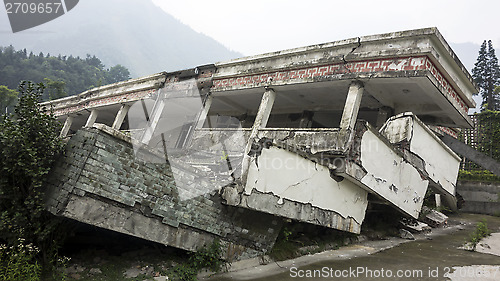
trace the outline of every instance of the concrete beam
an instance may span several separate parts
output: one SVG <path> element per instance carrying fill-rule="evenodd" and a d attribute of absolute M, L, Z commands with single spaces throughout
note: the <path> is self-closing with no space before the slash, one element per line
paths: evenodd
<path fill-rule="evenodd" d="M 123 104 L 117 114 L 113 123 L 112 128 L 118 130 L 119 130 L 127 114 L 130 107 L 129 105 Z"/>
<path fill-rule="evenodd" d="M 340 124 L 341 131 L 348 131 L 353 132 L 354 128 L 357 118 L 361 101 L 364 88 L 362 81 L 353 81 L 350 85 L 346 100 L 342 117 Z"/>
<path fill-rule="evenodd" d="M 98 117 L 98 110 L 94 109 L 93 109 L 90 114 L 88 118 L 84 127 L 92 127 L 95 122 L 97 117 Z"/>
<path fill-rule="evenodd" d="M 73 122 L 74 117 L 72 116 L 68 116 L 66 119 L 60 134 L 60 137 L 64 138 L 65 137 L 66 137 L 70 129 Z"/>
<path fill-rule="evenodd" d="M 488 170 L 498 176 L 500 176 L 500 163 L 494 159 L 478 151 L 464 143 L 450 136 L 445 134 L 445 135 L 441 136 L 441 140 L 451 149 L 458 154 L 474 162 L 484 168 Z"/>

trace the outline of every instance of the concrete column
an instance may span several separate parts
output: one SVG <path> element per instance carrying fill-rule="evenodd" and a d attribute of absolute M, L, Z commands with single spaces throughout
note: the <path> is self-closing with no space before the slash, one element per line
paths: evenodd
<path fill-rule="evenodd" d="M 276 96 L 275 90 L 270 89 L 266 89 L 265 93 L 264 93 L 253 125 L 251 134 L 249 138 L 255 138 L 257 135 L 259 129 L 266 127 Z"/>
<path fill-rule="evenodd" d="M 209 94 L 205 101 L 205 102 L 201 111 L 198 117 L 195 129 L 199 129 L 202 128 L 205 122 L 213 100 L 213 96 L 210 94 Z"/>
<path fill-rule="evenodd" d="M 73 120 L 74 117 L 72 116 L 68 116 L 66 119 L 60 134 L 60 137 L 66 137 L 71 127 Z"/>
<path fill-rule="evenodd" d="M 357 118 L 361 101 L 364 88 L 363 83 L 359 81 L 353 81 L 350 85 L 346 100 L 346 101 L 340 124 L 341 131 L 348 131 L 352 132 L 354 128 Z"/>
<path fill-rule="evenodd" d="M 268 120 L 276 97 L 276 93 L 271 89 L 266 89 L 265 93 L 264 93 L 252 128 L 251 133 L 246 145 L 244 157 L 242 163 L 242 171 L 241 176 L 243 184 L 246 184 L 246 180 L 248 171 L 250 164 L 250 156 L 247 155 L 250 151 L 254 140 L 257 137 L 259 129 L 266 128 Z"/>
<path fill-rule="evenodd" d="M 117 114 L 113 123 L 112 128 L 118 130 L 119 130 L 127 114 L 130 107 L 129 105 L 123 104 Z"/>
<path fill-rule="evenodd" d="M 439 194 L 435 194 L 435 199 L 436 207 L 439 208 L 442 206 L 441 199 L 441 195 Z"/>
<path fill-rule="evenodd" d="M 308 111 L 304 111 L 302 114 L 302 116 L 299 122 L 299 128 L 310 128 L 312 124 L 312 113 Z"/>
<path fill-rule="evenodd" d="M 86 122 L 85 127 L 92 127 L 95 122 L 98 115 L 98 110 L 94 109 L 93 109 L 90 114 Z"/>

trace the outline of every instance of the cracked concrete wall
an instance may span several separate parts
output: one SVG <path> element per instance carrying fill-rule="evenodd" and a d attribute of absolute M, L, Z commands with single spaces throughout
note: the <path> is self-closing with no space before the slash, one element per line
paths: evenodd
<path fill-rule="evenodd" d="M 332 158 L 340 157 L 345 150 L 348 138 L 337 129 L 311 129 L 307 130 L 279 129 L 260 129 L 257 137 L 259 141 L 254 143 L 250 154 L 251 162 L 246 182 L 227 186 L 223 188 L 222 197 L 227 204 L 274 214 L 288 218 L 350 232 L 359 233 L 367 205 L 367 191 L 349 181 L 331 175 L 328 164 Z"/>
<path fill-rule="evenodd" d="M 403 113 L 392 118 L 381 128 L 380 132 L 392 143 L 400 146 L 403 150 L 407 150 L 412 154 L 420 158 L 423 163 L 423 169 L 426 174 L 440 193 L 445 194 L 448 205 L 454 209 L 456 208 L 455 192 L 460 162 L 460 158 L 448 147 L 424 124 L 414 115 L 410 113 Z"/>
<path fill-rule="evenodd" d="M 367 203 L 367 192 L 346 179 L 338 182 L 331 178 L 329 169 L 323 166 L 306 159 L 294 153 L 274 147 L 267 149 L 263 149 L 261 155 L 253 161 L 250 167 L 247 183 L 245 187 L 245 195 L 251 195 L 254 189 L 261 193 L 270 193 L 275 197 L 276 203 L 274 204 L 282 205 L 284 199 L 303 204 L 309 204 L 322 210 L 326 213 L 331 212 L 337 213 L 344 219 L 348 219 L 352 218 L 356 224 L 360 225 L 364 219 Z M 289 218 L 298 218 L 300 214 L 288 213 Z"/>
<path fill-rule="evenodd" d="M 368 129 L 364 133 L 361 140 L 361 159 L 362 167 L 368 172 L 360 181 L 367 186 L 374 192 L 391 203 L 405 213 L 415 218 L 418 218 L 423 202 L 428 185 L 428 180 L 422 177 L 418 170 L 410 164 L 378 135 L 372 129 Z"/>
<path fill-rule="evenodd" d="M 53 213 L 86 223 L 175 247 L 192 251 L 218 238 L 226 248 L 226 255 L 231 258 L 239 258 L 255 256 L 266 252 L 272 247 L 280 229 L 282 222 L 278 217 L 245 209 L 223 205 L 216 189 L 207 193 L 203 183 L 186 180 L 191 186 L 178 186 L 174 180 L 170 166 L 165 163 L 144 163 L 135 158 L 132 146 L 126 137 L 119 138 L 96 128 L 86 128 L 78 131 L 68 142 L 64 156 L 58 161 L 49 178 L 49 190 L 46 200 L 48 209 Z M 179 195 L 183 192 L 191 192 L 196 194 L 183 201 Z M 188 179 L 194 179 L 196 174 L 176 172 Z M 110 130 L 116 134 L 122 134 L 118 131 Z M 197 192 L 201 188 L 203 192 Z"/>

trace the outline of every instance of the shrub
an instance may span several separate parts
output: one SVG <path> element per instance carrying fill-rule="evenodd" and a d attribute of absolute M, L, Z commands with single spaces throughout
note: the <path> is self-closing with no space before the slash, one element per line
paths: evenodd
<path fill-rule="evenodd" d="M 486 220 L 481 221 L 477 224 L 475 229 L 471 235 L 470 233 L 470 237 L 469 241 L 472 245 L 472 249 L 473 251 L 475 250 L 477 245 L 480 241 L 481 239 L 486 237 L 490 235 L 491 231 L 488 229 Z"/>
<path fill-rule="evenodd" d="M 44 209 L 43 200 L 43 188 L 45 179 L 57 156 L 62 151 L 63 143 L 59 136 L 60 126 L 53 114 L 47 112 L 39 104 L 44 88 L 43 84 L 34 85 L 30 82 L 22 82 L 19 87 L 20 98 L 13 114 L 2 116 L 0 120 L 0 240 L 7 242 L 8 247 L 17 247 L 19 237 L 24 238 L 27 245 L 36 245 L 40 251 L 39 258 L 43 265 L 48 265 L 57 260 L 57 244 L 58 238 L 63 232 L 58 230 L 60 225 L 58 220 Z"/>
<path fill-rule="evenodd" d="M 20 238 L 17 244 L 12 246 L 0 245 L 0 280 L 19 281 L 31 281 L 40 280 L 41 268 L 35 257 L 38 253 L 39 249 L 31 244 L 25 244 L 24 239 Z"/>
<path fill-rule="evenodd" d="M 174 280 L 191 281 L 197 280 L 197 274 L 203 269 L 208 269 L 214 272 L 219 272 L 225 268 L 229 264 L 227 260 L 222 259 L 222 247 L 219 240 L 214 240 L 208 247 L 206 246 L 199 249 L 195 252 L 191 254 L 189 258 L 187 263 L 181 264 L 177 266 L 170 270 L 168 276 Z"/>

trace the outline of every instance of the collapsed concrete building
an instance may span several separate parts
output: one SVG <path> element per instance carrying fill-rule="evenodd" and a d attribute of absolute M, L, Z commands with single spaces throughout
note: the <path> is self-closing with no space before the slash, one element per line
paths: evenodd
<path fill-rule="evenodd" d="M 53 213 L 85 223 L 191 251 L 215 239 L 220 239 L 228 257 L 241 258 L 262 254 L 273 246 L 284 218 L 359 234 L 369 204 L 387 204 L 409 217 L 418 218 L 427 189 L 431 188 L 440 194 L 449 208 L 456 208 L 455 190 L 460 158 L 435 135 L 448 134 L 456 137 L 459 129 L 472 126 L 467 109 L 475 106 L 472 96 L 477 89 L 470 75 L 435 27 L 423 29 L 362 37 L 237 59 L 175 72 L 166 72 L 92 89 L 81 94 L 45 103 L 64 124 L 61 135 L 69 137 L 65 153 L 52 171 L 46 207 Z"/>

